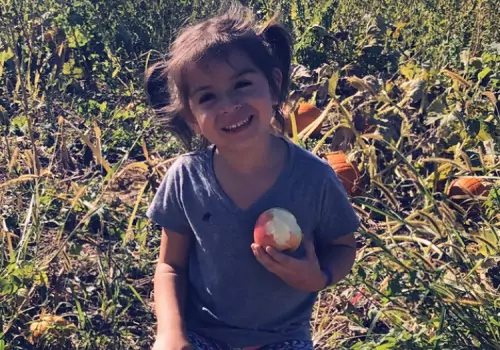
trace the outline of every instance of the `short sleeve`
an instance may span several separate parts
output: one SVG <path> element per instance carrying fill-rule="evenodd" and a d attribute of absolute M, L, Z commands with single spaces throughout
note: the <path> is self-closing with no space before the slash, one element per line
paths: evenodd
<path fill-rule="evenodd" d="M 186 234 L 191 232 L 190 228 L 182 203 L 182 178 L 181 168 L 178 163 L 174 162 L 166 173 L 146 212 L 146 216 L 159 225 L 164 228 L 182 234 Z"/>
<path fill-rule="evenodd" d="M 354 232 L 359 228 L 360 223 L 355 211 L 350 202 L 346 192 L 340 180 L 334 171 L 330 168 L 325 177 L 321 188 L 319 216 L 317 221 L 318 225 L 316 229 L 316 237 L 323 241 L 329 241 Z"/>

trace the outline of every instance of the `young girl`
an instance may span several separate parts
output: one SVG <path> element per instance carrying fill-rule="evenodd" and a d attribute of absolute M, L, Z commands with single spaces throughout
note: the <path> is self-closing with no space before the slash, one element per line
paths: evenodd
<path fill-rule="evenodd" d="M 280 111 L 288 93 L 292 48 L 289 34 L 280 26 L 270 21 L 259 31 L 248 9 L 236 6 L 223 15 L 209 19 L 182 31 L 173 44 L 167 61 L 153 66 L 146 76 L 146 86 L 152 106 L 162 116 L 168 130 L 175 132 L 188 147 L 196 134 L 205 141 L 199 149 L 180 156 L 169 168 L 147 212 L 148 217 L 162 227 L 161 245 L 154 283 L 155 309 L 158 322 L 154 350 L 183 349 L 313 349 L 310 325 L 311 313 L 319 291 L 343 279 L 351 269 L 355 255 L 354 231 L 358 228 L 359 222 L 335 173 L 328 164 L 283 136 L 284 118 Z M 285 208 L 295 215 L 304 236 L 301 246 L 293 252 L 283 252 L 253 243 L 253 229 L 258 216 L 271 207 Z"/>

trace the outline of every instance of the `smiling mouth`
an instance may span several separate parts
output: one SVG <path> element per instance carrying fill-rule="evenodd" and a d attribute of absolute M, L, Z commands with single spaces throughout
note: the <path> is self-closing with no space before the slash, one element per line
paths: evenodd
<path fill-rule="evenodd" d="M 234 132 L 239 131 L 248 125 L 252 120 L 254 116 L 252 115 L 246 119 L 237 123 L 234 124 L 227 127 L 223 127 L 222 130 L 228 132 Z"/>

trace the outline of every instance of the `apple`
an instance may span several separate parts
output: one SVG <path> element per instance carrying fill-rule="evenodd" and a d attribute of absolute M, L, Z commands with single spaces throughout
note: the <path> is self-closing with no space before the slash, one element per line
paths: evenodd
<path fill-rule="evenodd" d="M 261 214 L 256 222 L 254 229 L 254 242 L 263 246 L 271 246 L 280 251 L 289 250 L 296 250 L 300 245 L 302 238 L 302 231 L 298 224 L 294 215 L 286 209 L 276 207 L 266 210 Z"/>

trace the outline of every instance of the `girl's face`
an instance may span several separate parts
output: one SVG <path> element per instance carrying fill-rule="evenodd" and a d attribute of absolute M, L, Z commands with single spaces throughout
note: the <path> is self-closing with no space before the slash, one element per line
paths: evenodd
<path fill-rule="evenodd" d="M 264 141 L 268 138 L 271 132 L 270 122 L 273 116 L 273 108 L 278 102 L 277 97 L 273 95 L 265 75 L 254 65 L 246 55 L 240 52 L 235 52 L 229 55 L 228 60 L 210 60 L 207 65 L 201 67 L 191 63 L 186 72 L 189 90 L 188 94 L 189 108 L 192 115 L 192 122 L 196 132 L 200 133 L 220 149 L 239 150 L 245 149 Z M 280 87 L 281 77 L 278 70 L 276 70 L 276 81 Z"/>

